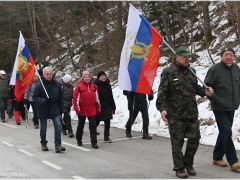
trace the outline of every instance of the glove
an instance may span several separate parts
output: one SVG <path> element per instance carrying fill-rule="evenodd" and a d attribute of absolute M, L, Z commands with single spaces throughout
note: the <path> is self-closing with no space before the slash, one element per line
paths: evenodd
<path fill-rule="evenodd" d="M 112 110 L 112 114 L 114 115 L 115 114 L 115 110 Z"/>
<path fill-rule="evenodd" d="M 149 101 L 153 100 L 153 95 L 148 95 L 148 99 Z"/>
<path fill-rule="evenodd" d="M 97 113 L 96 116 L 99 117 L 101 113 Z"/>
<path fill-rule="evenodd" d="M 78 114 L 77 112 L 78 117 L 81 117 L 82 115 L 83 114 L 79 112 Z"/>
<path fill-rule="evenodd" d="M 52 98 L 48 98 L 45 100 L 45 104 L 50 104 L 54 101 L 53 100 Z"/>
<path fill-rule="evenodd" d="M 12 104 L 12 99 L 10 99 L 8 100 L 9 104 Z"/>

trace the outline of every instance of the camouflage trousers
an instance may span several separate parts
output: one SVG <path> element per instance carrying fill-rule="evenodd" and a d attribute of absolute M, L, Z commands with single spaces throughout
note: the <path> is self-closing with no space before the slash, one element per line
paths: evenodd
<path fill-rule="evenodd" d="M 201 137 L 200 135 L 199 122 L 197 118 L 181 119 L 176 120 L 174 119 L 168 118 L 169 130 L 172 148 L 172 154 L 174 167 L 173 170 L 175 171 L 178 169 L 182 169 L 189 165 L 193 165 L 194 159 L 194 157 L 199 145 L 199 140 Z M 182 150 L 184 143 L 184 138 L 188 138 L 186 146 L 185 152 L 183 155 L 183 150 Z"/>

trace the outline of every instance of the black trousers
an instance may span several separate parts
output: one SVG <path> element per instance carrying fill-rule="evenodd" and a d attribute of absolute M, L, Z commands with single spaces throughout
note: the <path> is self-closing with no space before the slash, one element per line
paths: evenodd
<path fill-rule="evenodd" d="M 91 143 L 93 144 L 97 144 L 97 140 L 96 127 L 95 116 L 90 116 L 92 117 L 88 117 L 89 123 L 89 127 L 90 133 Z M 76 137 L 77 141 L 80 142 L 82 141 L 82 137 L 83 131 L 85 124 L 86 116 L 82 116 L 78 117 L 78 124 L 77 128 Z"/>
<path fill-rule="evenodd" d="M 148 133 L 149 121 L 148 109 L 146 108 L 142 110 L 140 110 L 141 114 L 142 112 L 143 126 L 143 131 Z M 129 110 L 129 118 L 126 124 L 126 129 L 129 129 L 130 130 L 139 112 L 139 109 L 138 111 Z"/>
<path fill-rule="evenodd" d="M 110 132 L 110 119 L 108 120 L 104 120 L 104 131 L 106 132 Z M 100 123 L 100 121 L 96 121 L 96 126 L 97 128 Z"/>
<path fill-rule="evenodd" d="M 71 123 L 70 108 L 64 107 L 63 111 L 64 109 L 64 115 L 63 120 L 65 124 L 62 123 L 62 130 L 66 131 L 67 129 L 68 131 L 68 133 L 73 132 Z"/>

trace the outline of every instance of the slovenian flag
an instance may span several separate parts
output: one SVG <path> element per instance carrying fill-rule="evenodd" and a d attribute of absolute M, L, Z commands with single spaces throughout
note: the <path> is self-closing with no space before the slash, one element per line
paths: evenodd
<path fill-rule="evenodd" d="M 21 32 L 20 32 L 18 48 L 17 52 L 13 69 L 11 78 L 10 85 L 15 85 L 15 90 L 14 94 L 16 99 L 20 99 L 29 85 L 30 85 L 33 80 L 35 73 L 35 63 L 30 53 L 26 43 L 23 37 Z"/>
<path fill-rule="evenodd" d="M 120 89 L 125 90 L 147 94 L 151 94 L 152 87 L 158 66 L 159 61 L 160 53 L 159 45 L 163 37 L 158 32 L 139 12 L 132 4 L 130 4 L 125 40 L 121 54 L 120 65 L 118 77 L 118 81 Z"/>

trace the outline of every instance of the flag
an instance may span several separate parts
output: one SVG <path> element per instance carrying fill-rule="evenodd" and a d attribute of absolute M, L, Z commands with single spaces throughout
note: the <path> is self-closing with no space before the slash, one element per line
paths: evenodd
<path fill-rule="evenodd" d="M 158 66 L 159 59 L 160 53 L 159 45 L 163 37 L 158 32 L 139 12 L 131 3 L 130 5 L 127 26 L 126 31 L 126 35 L 124 43 L 121 54 L 119 72 L 118 77 L 118 81 L 120 89 L 125 90 L 147 94 L 151 94 L 152 87 Z"/>
<path fill-rule="evenodd" d="M 11 78 L 10 85 L 15 85 L 15 89 L 14 94 L 16 98 L 16 99 L 20 99 L 20 98 L 24 93 L 27 88 L 31 83 L 34 77 L 35 71 L 35 63 L 30 53 L 26 43 L 23 37 L 21 32 L 20 32 L 18 48 L 16 56 Z"/>

